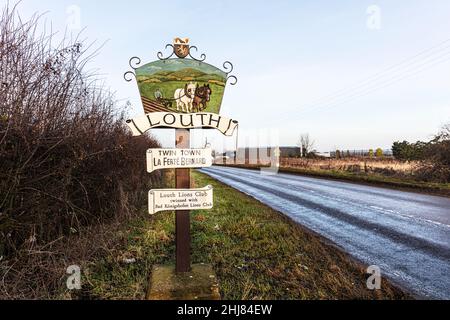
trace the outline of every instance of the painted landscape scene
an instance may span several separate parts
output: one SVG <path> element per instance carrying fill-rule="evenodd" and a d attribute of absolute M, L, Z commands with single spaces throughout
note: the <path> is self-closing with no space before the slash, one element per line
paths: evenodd
<path fill-rule="evenodd" d="M 147 64 L 137 69 L 136 74 L 138 84 L 145 112 L 169 111 L 178 112 L 204 112 L 219 113 L 223 97 L 226 81 L 227 74 L 223 71 L 211 65 L 198 61 L 186 59 L 168 59 Z"/>

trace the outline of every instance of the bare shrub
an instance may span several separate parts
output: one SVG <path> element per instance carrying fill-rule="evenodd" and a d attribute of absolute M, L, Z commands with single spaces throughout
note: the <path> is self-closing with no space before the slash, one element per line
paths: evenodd
<path fill-rule="evenodd" d="M 151 176 L 145 172 L 145 152 L 147 148 L 158 146 L 157 142 L 150 137 L 132 138 L 124 124 L 124 114 L 120 112 L 112 94 L 100 86 L 95 75 L 85 70 L 87 64 L 95 52 L 82 41 L 65 39 L 55 46 L 51 34 L 38 33 L 39 17 L 35 16 L 25 23 L 18 16 L 15 8 L 6 7 L 2 13 L 0 24 L 0 247 L 0 256 L 8 256 L 20 250 L 44 244 L 66 234 L 79 232 L 81 226 L 104 222 L 120 215 L 131 215 L 134 205 L 138 205 L 150 183 L 158 182 L 159 177 L 156 173 Z"/>
<path fill-rule="evenodd" d="M 443 126 L 438 134 L 434 138 L 434 139 L 427 143 L 424 149 L 424 159 L 421 163 L 419 171 L 419 177 L 424 180 L 429 181 L 448 183 L 450 182 L 450 123 Z"/>
<path fill-rule="evenodd" d="M 314 147 L 314 143 L 315 143 L 310 137 L 308 133 L 304 133 L 306 134 L 301 134 L 301 135 L 297 144 L 299 146 L 300 150 L 301 157 L 310 157 L 314 155 L 313 149 Z"/>

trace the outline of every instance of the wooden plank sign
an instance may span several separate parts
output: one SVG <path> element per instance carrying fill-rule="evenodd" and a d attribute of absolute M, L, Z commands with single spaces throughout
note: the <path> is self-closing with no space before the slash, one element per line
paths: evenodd
<path fill-rule="evenodd" d="M 156 170 L 176 168 L 197 168 L 212 167 L 212 148 L 206 148 L 204 149 L 149 149 L 147 152 L 147 171 L 151 173 Z"/>
<path fill-rule="evenodd" d="M 176 211 L 199 210 L 213 209 L 213 186 L 208 186 L 200 189 L 160 189 L 150 190 L 149 195 L 149 214 L 153 215 L 158 212 L 165 211 Z"/>

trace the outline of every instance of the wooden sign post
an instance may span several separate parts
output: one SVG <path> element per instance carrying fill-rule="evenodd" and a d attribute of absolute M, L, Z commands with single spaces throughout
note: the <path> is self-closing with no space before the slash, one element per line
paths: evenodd
<path fill-rule="evenodd" d="M 149 215 L 162 211 L 176 211 L 176 277 L 168 277 L 176 282 L 175 287 L 186 286 L 186 282 L 173 280 L 178 277 L 183 279 L 196 277 L 195 282 L 202 278 L 210 290 L 212 267 L 208 267 L 206 273 L 203 265 L 195 265 L 191 267 L 190 255 L 191 251 L 190 210 L 205 210 L 213 208 L 213 186 L 196 189 L 191 189 L 190 169 L 210 167 L 212 163 L 212 148 L 190 149 L 190 129 L 199 128 L 210 128 L 218 130 L 225 136 L 232 136 L 238 127 L 238 122 L 219 114 L 225 89 L 228 82 L 235 86 L 237 78 L 231 74 L 234 66 L 228 61 L 223 63 L 223 70 L 204 62 L 206 55 L 202 54 L 199 59 L 192 56 L 191 48 L 198 49 L 189 45 L 189 39 L 175 38 L 173 45 L 166 45 L 174 50 L 166 58 L 161 51 L 157 54 L 158 60 L 139 66 L 142 60 L 136 57 L 130 59 L 130 66 L 133 70 L 125 73 L 125 80 L 132 81 L 132 75 L 136 79 L 141 97 L 144 114 L 135 118 L 127 120 L 126 123 L 134 136 L 139 136 L 154 128 L 170 128 L 176 130 L 175 145 L 177 149 L 152 149 L 147 151 L 147 171 L 150 173 L 156 170 L 175 168 L 175 189 L 149 190 Z M 154 285 L 155 290 L 159 287 L 168 287 Z"/>
<path fill-rule="evenodd" d="M 190 211 L 176 211 L 176 272 L 182 273 L 183 272 L 189 272 L 191 267 L 190 258 L 190 245 L 191 241 L 190 230 Z M 175 189 L 190 189 L 190 169 L 186 169 L 175 169 Z M 176 148 L 181 149 L 185 149 L 190 148 L 190 129 L 176 129 Z"/>

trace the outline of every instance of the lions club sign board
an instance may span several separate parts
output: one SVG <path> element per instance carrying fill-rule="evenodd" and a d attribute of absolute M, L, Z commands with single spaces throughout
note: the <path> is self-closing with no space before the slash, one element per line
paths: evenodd
<path fill-rule="evenodd" d="M 157 189 L 149 191 L 149 214 L 153 215 L 158 212 L 165 211 L 179 211 L 202 210 L 213 209 L 213 186 L 208 186 L 200 189 Z"/>
<path fill-rule="evenodd" d="M 212 167 L 212 148 L 207 148 L 205 149 L 149 149 L 147 152 L 147 171 L 151 173 L 156 170 L 178 168 L 197 168 Z"/>

